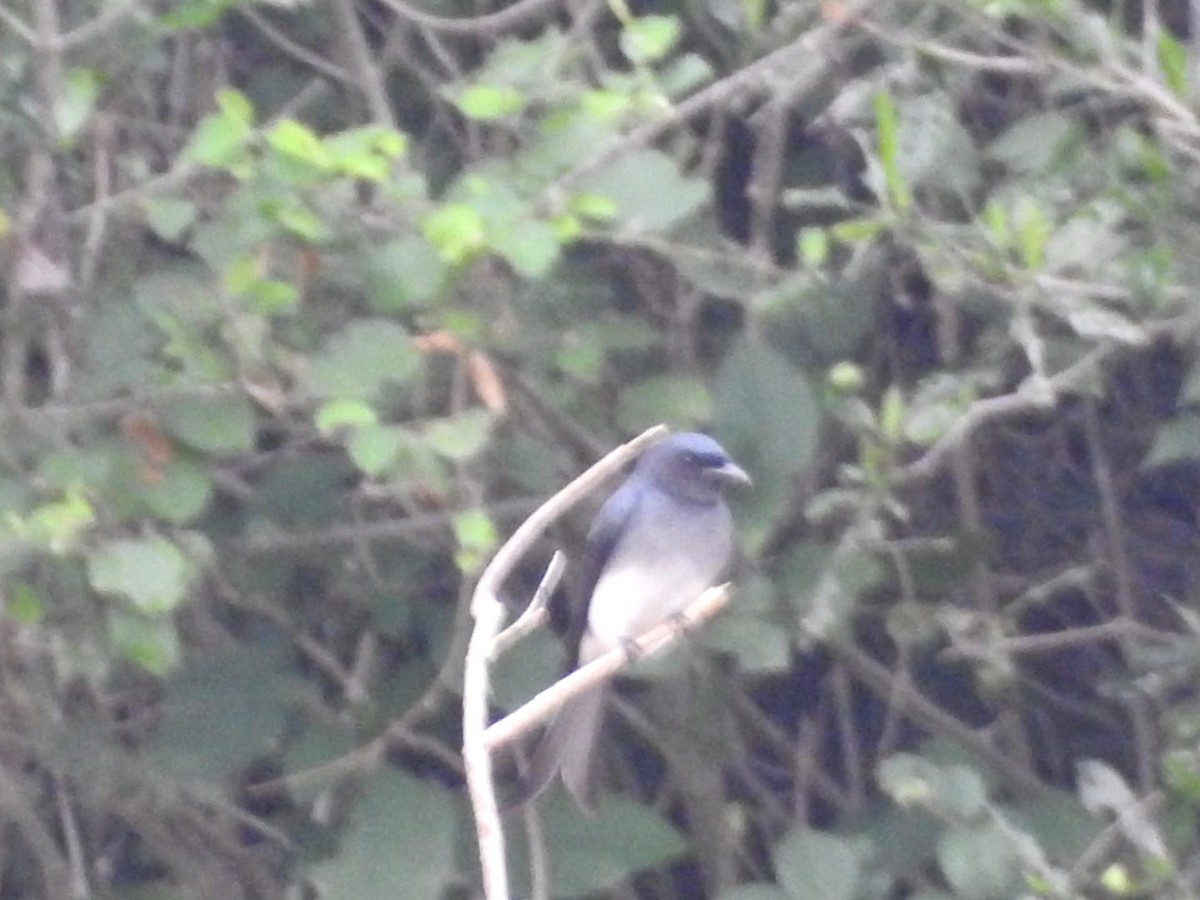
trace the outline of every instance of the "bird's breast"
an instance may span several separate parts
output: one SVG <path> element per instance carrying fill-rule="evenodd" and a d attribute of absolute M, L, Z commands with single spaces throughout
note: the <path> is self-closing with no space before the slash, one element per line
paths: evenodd
<path fill-rule="evenodd" d="M 581 647 L 580 662 L 586 662 L 682 612 L 706 589 L 716 583 L 729 559 L 732 543 L 729 513 L 723 505 L 700 508 L 685 516 L 677 512 L 646 509 L 636 527 L 630 529 L 616 546 L 594 588 L 588 610 L 588 634 Z"/>

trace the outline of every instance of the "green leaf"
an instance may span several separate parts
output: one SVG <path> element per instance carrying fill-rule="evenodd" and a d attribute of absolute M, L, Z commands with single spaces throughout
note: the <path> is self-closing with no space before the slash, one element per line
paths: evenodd
<path fill-rule="evenodd" d="M 820 228 L 806 228 L 801 230 L 797 239 L 797 247 L 800 258 L 807 267 L 818 268 L 824 265 L 829 255 L 829 235 L 826 229 Z"/>
<path fill-rule="evenodd" d="M 928 809 L 945 819 L 969 821 L 977 817 L 987 809 L 988 800 L 986 783 L 976 770 L 966 765 L 955 763 L 937 763 L 917 755 L 901 753 L 892 756 L 882 762 L 879 768 L 879 785 L 898 805 L 907 807 L 916 806 Z"/>
<path fill-rule="evenodd" d="M 490 557 L 492 552 L 498 544 L 498 535 L 494 523 L 486 511 L 479 509 L 471 509 L 455 514 L 452 524 L 458 547 L 454 556 L 461 572 L 470 573 L 480 570 Z"/>
<path fill-rule="evenodd" d="M 183 151 L 184 158 L 214 168 L 226 168 L 240 176 L 248 174 L 246 148 L 253 133 L 253 109 L 245 97 L 235 91 L 225 90 L 218 94 L 219 112 L 206 116 L 197 126 Z"/>
<path fill-rule="evenodd" d="M 859 606 L 858 598 L 861 593 L 878 582 L 883 576 L 882 568 L 873 557 L 864 552 L 845 547 L 832 547 L 815 542 L 798 544 L 781 560 L 778 579 L 784 596 L 792 598 L 793 614 L 799 619 L 806 634 L 818 637 L 844 630 Z"/>
<path fill-rule="evenodd" d="M 386 474 L 395 464 L 405 444 L 405 437 L 402 431 L 394 426 L 372 424 L 355 428 L 346 440 L 346 447 L 351 459 L 359 469 L 369 476 L 376 477 Z"/>
<path fill-rule="evenodd" d="M 384 181 L 391 172 L 392 163 L 404 155 L 407 145 L 406 136 L 396 130 L 376 125 L 351 129 L 326 137 L 323 143 L 337 171 L 350 177 L 379 182 Z"/>
<path fill-rule="evenodd" d="M 383 319 L 360 319 L 353 322 L 332 337 L 321 351 L 312 357 L 306 379 L 309 389 L 319 397 L 369 400 L 376 396 L 383 385 L 389 382 L 404 382 L 413 377 L 419 369 L 420 355 L 407 332 L 397 323 Z"/>
<path fill-rule="evenodd" d="M 128 492 L 130 497 L 155 516 L 171 523 L 182 524 L 192 521 L 206 509 L 213 493 L 212 478 L 191 459 L 181 455 L 173 458 L 152 478 L 148 478 L 139 466 L 129 465 L 123 473 L 123 480 L 117 483 Z"/>
<path fill-rule="evenodd" d="M 1159 30 L 1157 41 L 1157 55 L 1164 79 L 1171 91 L 1181 98 L 1189 99 L 1188 75 L 1189 71 L 1188 46 L 1175 38 L 1166 28 Z"/>
<path fill-rule="evenodd" d="M 982 164 L 975 139 L 962 123 L 961 117 L 939 96 L 908 97 L 904 98 L 903 115 L 899 117 L 894 161 L 897 181 L 888 191 L 900 191 L 903 195 L 895 204 L 898 209 L 905 209 L 915 189 L 945 194 L 957 201 L 961 197 L 975 194 L 979 189 L 982 179 Z"/>
<path fill-rule="evenodd" d="M 488 244 L 509 263 L 517 273 L 528 279 L 538 279 L 549 273 L 559 258 L 560 243 L 558 231 L 551 223 L 540 220 L 525 219 L 488 236 Z"/>
<path fill-rule="evenodd" d="M 442 456 L 455 461 L 465 461 L 477 455 L 487 443 L 493 422 L 493 416 L 486 410 L 477 408 L 467 410 L 453 416 L 432 420 L 426 423 L 422 430 L 422 438 L 425 444 Z"/>
<path fill-rule="evenodd" d="M 74 491 L 68 491 L 62 500 L 43 504 L 37 507 L 24 519 L 12 518 L 10 524 L 16 533 L 37 545 L 45 547 L 53 553 L 64 553 L 71 549 L 95 520 L 95 513 L 90 503 L 80 494 Z"/>
<path fill-rule="evenodd" d="M 601 797 L 596 814 L 590 817 L 581 816 L 576 808 L 568 803 L 564 791 L 557 791 L 540 805 L 550 858 L 550 869 L 554 874 L 553 894 L 557 897 L 577 896 L 611 889 L 634 873 L 662 863 L 685 852 L 687 845 L 677 831 L 655 811 L 641 804 L 610 797 Z"/>
<path fill-rule="evenodd" d="M 589 180 L 585 191 L 610 199 L 618 208 L 623 225 L 630 230 L 641 233 L 657 233 L 665 231 L 698 209 L 710 198 L 708 182 L 683 176 L 674 160 L 658 150 L 643 150 L 627 154 Z"/>
<path fill-rule="evenodd" d="M 437 250 L 445 261 L 453 265 L 466 261 L 482 249 L 487 241 L 483 217 L 473 207 L 463 203 L 448 203 L 436 209 L 425 216 L 421 222 L 422 233 Z"/>
<path fill-rule="evenodd" d="M 18 582 L 11 588 L 6 599 L 5 611 L 10 618 L 19 624 L 28 625 L 36 624 L 43 619 L 45 611 L 45 604 L 40 594 L 32 586 L 25 582 Z"/>
<path fill-rule="evenodd" d="M 763 341 L 752 335 L 744 335 L 732 348 L 719 371 L 715 385 L 714 429 L 726 447 L 755 480 L 755 488 L 743 498 L 754 509 L 753 522 L 762 529 L 786 500 L 785 486 L 794 475 L 808 465 L 815 453 L 821 420 L 821 411 L 809 379 Z"/>
<path fill-rule="evenodd" d="M 707 389 L 696 379 L 674 376 L 659 376 L 636 383 L 622 392 L 617 414 L 617 421 L 621 428 L 632 433 L 662 422 L 682 426 L 689 426 L 708 421 L 712 414 L 712 400 Z"/>
<path fill-rule="evenodd" d="M 231 121 L 243 125 L 248 128 L 252 126 L 254 121 L 254 111 L 253 106 L 249 99 L 239 91 L 229 88 L 223 88 L 216 93 L 216 101 L 221 114 Z"/>
<path fill-rule="evenodd" d="M 269 220 L 276 222 L 287 231 L 304 241 L 311 243 L 319 243 L 329 238 L 333 234 L 326 220 L 319 216 L 301 197 L 292 197 L 286 202 L 271 204 L 267 211 Z M 287 301 L 289 305 L 294 301 L 296 290 L 291 284 L 285 284 L 291 293 Z M 262 279 L 258 284 L 281 284 L 278 282 L 271 282 L 267 279 Z"/>
<path fill-rule="evenodd" d="M 150 615 L 161 615 L 171 612 L 185 597 L 192 573 L 190 564 L 175 544 L 164 538 L 155 536 L 141 539 L 121 539 L 102 544 L 87 555 L 88 580 L 95 591 L 127 597 L 138 611 Z"/>
<path fill-rule="evenodd" d="M 164 430 L 182 443 L 201 451 L 216 454 L 248 451 L 254 447 L 257 431 L 256 415 L 248 398 L 238 393 L 225 392 L 209 396 L 181 397 L 157 408 L 158 419 Z"/>
<path fill-rule="evenodd" d="M 587 383 L 595 384 L 599 381 L 604 369 L 605 357 L 605 345 L 590 334 L 580 334 L 573 332 L 563 336 L 562 343 L 555 353 L 555 363 L 563 373 Z"/>
<path fill-rule="evenodd" d="M 1075 139 L 1081 127 L 1079 118 L 1059 110 L 1036 112 L 1019 117 L 1014 124 L 995 139 L 987 149 L 987 156 L 1001 163 L 1014 174 L 1029 175 L 1046 172 L 1056 163 L 1069 143 Z"/>
<path fill-rule="evenodd" d="M 265 518 L 279 525 L 296 528 L 312 528 L 327 525 L 344 497 L 346 479 L 356 474 L 354 467 L 342 457 L 325 454 L 284 457 L 268 467 L 247 510 L 254 519 Z"/>
<path fill-rule="evenodd" d="M 717 895 L 716 900 L 789 900 L 789 895 L 779 887 L 771 884 L 745 884 L 726 889 Z"/>
<path fill-rule="evenodd" d="M 174 6 L 157 20 L 165 29 L 178 31 L 192 29 L 202 29 L 214 24 L 226 10 L 234 4 L 235 0 L 184 0 L 184 2 Z"/>
<path fill-rule="evenodd" d="M 299 299 L 299 291 L 291 284 L 265 277 L 262 273 L 262 262 L 256 253 L 250 252 L 239 256 L 228 265 L 224 274 L 224 285 L 231 295 L 249 301 L 245 304 L 252 312 L 268 315 L 293 307 Z M 318 222 L 310 222 L 316 230 L 314 241 L 324 230 L 324 226 Z M 273 219 L 279 219 L 279 211 L 275 210 L 269 215 Z"/>
<path fill-rule="evenodd" d="M 937 859 L 944 876 L 957 897 L 967 900 L 1000 900 L 1019 894 L 1019 868 L 1010 840 L 997 823 L 989 822 L 978 826 L 953 828 L 944 833 L 938 842 Z"/>
<path fill-rule="evenodd" d="M 1200 413 L 1193 411 L 1186 411 L 1169 420 L 1158 429 L 1153 444 L 1142 464 L 1143 468 L 1173 462 L 1178 460 L 1200 458 Z"/>
<path fill-rule="evenodd" d="M 657 61 L 666 55 L 674 46 L 679 38 L 681 27 L 678 18 L 674 16 L 648 15 L 627 21 L 619 39 L 620 47 L 628 59 L 635 64 L 649 64 Z"/>
<path fill-rule="evenodd" d="M 153 231 L 161 238 L 169 242 L 178 242 L 186 230 L 196 221 L 197 213 L 196 206 L 191 201 L 169 196 L 148 197 L 145 202 L 147 221 Z"/>
<path fill-rule="evenodd" d="M 659 87 L 667 97 L 678 98 L 690 93 L 713 79 L 714 73 L 713 67 L 698 53 L 686 53 L 665 64 L 659 74 Z"/>
<path fill-rule="evenodd" d="M 315 416 L 315 425 L 322 434 L 328 436 L 347 428 L 357 428 L 378 424 L 378 414 L 372 406 L 357 399 L 336 399 L 323 404 Z"/>
<path fill-rule="evenodd" d="M 456 854 L 459 817 L 450 791 L 388 769 L 368 780 L 360 802 L 350 810 L 338 852 L 333 857 L 309 868 L 309 875 L 324 897 L 380 900 L 387 898 L 433 898 L 442 896 L 447 886 L 462 879 Z"/>
<path fill-rule="evenodd" d="M 892 204 L 898 211 L 905 211 L 911 204 L 911 194 L 907 184 L 902 177 L 899 165 L 899 120 L 895 105 L 889 95 L 881 91 L 874 94 L 873 105 L 877 135 L 877 151 L 884 176 L 887 193 Z"/>
<path fill-rule="evenodd" d="M 266 135 L 266 143 L 274 150 L 294 160 L 321 170 L 327 170 L 333 167 L 333 158 L 324 145 L 320 137 L 307 126 L 292 119 L 285 118 L 278 121 Z"/>
<path fill-rule="evenodd" d="M 605 123 L 612 123 L 617 121 L 633 107 L 633 99 L 627 91 L 617 90 L 596 89 L 584 93 L 580 100 L 580 107 L 583 113 L 595 121 Z"/>
<path fill-rule="evenodd" d="M 363 275 L 368 300 L 375 309 L 382 312 L 391 312 L 427 306 L 435 302 L 447 279 L 448 269 L 441 255 L 429 241 L 417 235 L 410 235 L 370 251 L 365 260 Z"/>
<path fill-rule="evenodd" d="M 64 91 L 53 109 L 58 133 L 61 139 L 68 142 L 77 135 L 86 124 L 92 113 L 102 85 L 102 76 L 97 70 L 84 68 L 74 68 L 67 73 L 63 87 Z"/>
<path fill-rule="evenodd" d="M 568 209 L 582 218 L 589 219 L 599 222 L 605 222 L 612 221 L 618 214 L 618 207 L 610 197 L 589 193 L 573 196 L 568 203 Z"/>
<path fill-rule="evenodd" d="M 736 596 L 728 611 L 704 629 L 701 640 L 705 647 L 734 656 L 741 671 L 755 673 L 786 671 L 791 663 L 792 651 L 791 641 L 787 632 L 778 618 L 773 587 L 764 579 L 755 579 L 747 583 L 739 583 L 736 588 Z"/>
<path fill-rule="evenodd" d="M 469 86 L 457 95 L 454 101 L 455 105 L 469 118 L 481 121 L 494 121 L 508 117 L 520 112 L 525 103 L 525 96 L 519 91 L 509 86 L 476 84 Z"/>
<path fill-rule="evenodd" d="M 520 652 L 502 654 L 492 671 L 492 699 L 499 708 L 511 710 L 516 708 L 546 687 L 561 678 L 567 661 L 562 642 L 547 629 L 538 629 L 520 644 Z"/>
<path fill-rule="evenodd" d="M 1032 270 L 1040 269 L 1044 263 L 1046 248 L 1052 235 L 1052 225 L 1039 203 L 1031 196 L 1023 195 L 1017 201 L 1013 210 L 1012 218 L 1020 259 L 1025 268 Z"/>
<path fill-rule="evenodd" d="M 147 748 L 154 763 L 175 776 L 214 783 L 278 743 L 287 728 L 289 718 L 304 699 L 306 688 L 296 674 L 284 643 L 263 642 L 222 649 L 211 648 L 191 659 L 167 682 L 161 707 L 163 718 Z"/>
<path fill-rule="evenodd" d="M 773 855 L 778 880 L 791 900 L 854 900 L 863 861 L 857 847 L 846 839 L 804 827 L 800 827 L 790 832 L 775 848 Z"/>
<path fill-rule="evenodd" d="M 169 618 L 144 616 L 128 610 L 109 610 L 106 622 L 108 640 L 122 657 L 158 675 L 166 675 L 176 668 L 181 658 L 181 647 L 174 622 Z"/>

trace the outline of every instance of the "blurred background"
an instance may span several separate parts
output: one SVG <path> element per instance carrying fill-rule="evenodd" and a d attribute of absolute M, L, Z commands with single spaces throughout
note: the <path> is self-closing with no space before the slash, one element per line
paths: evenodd
<path fill-rule="evenodd" d="M 464 898 L 478 895 L 478 866 L 459 753 L 461 668 L 473 581 L 501 541 L 537 505 L 611 447 L 655 423 L 714 434 L 756 481 L 734 500 L 740 546 L 734 603 L 685 647 L 626 678 L 604 745 L 604 803 L 590 819 L 548 794 L 533 817 L 507 820 L 515 896 L 776 900 L 1194 896 L 1200 892 L 1197 503 L 1200 498 L 1200 374 L 1194 369 L 1200 275 L 1200 8 L 1183 0 L 517 0 L 0 0 L 0 898 Z M 508 710 L 559 675 L 564 653 L 547 630 L 501 660 L 494 704 Z M 506 588 L 514 613 L 525 605 L 553 548 L 576 551 L 600 495 L 559 527 Z"/>

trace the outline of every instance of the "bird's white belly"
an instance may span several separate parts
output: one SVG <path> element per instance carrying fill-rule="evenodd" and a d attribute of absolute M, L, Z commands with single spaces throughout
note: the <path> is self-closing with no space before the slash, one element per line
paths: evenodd
<path fill-rule="evenodd" d="M 725 564 L 724 553 L 700 563 L 689 554 L 676 552 L 659 554 L 653 567 L 639 565 L 609 566 L 598 580 L 589 605 L 588 626 L 590 632 L 589 649 L 598 654 L 615 648 L 681 612 L 715 582 Z"/>

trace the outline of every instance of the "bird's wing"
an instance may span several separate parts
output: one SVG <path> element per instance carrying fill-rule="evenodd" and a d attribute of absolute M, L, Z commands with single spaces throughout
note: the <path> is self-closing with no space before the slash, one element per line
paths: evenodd
<path fill-rule="evenodd" d="M 578 662 L 579 643 L 587 626 L 589 605 L 597 582 L 634 515 L 645 489 L 635 473 L 605 502 L 594 519 L 588 534 L 582 561 L 573 586 L 572 611 L 567 637 L 571 655 L 570 668 L 574 668 Z"/>

